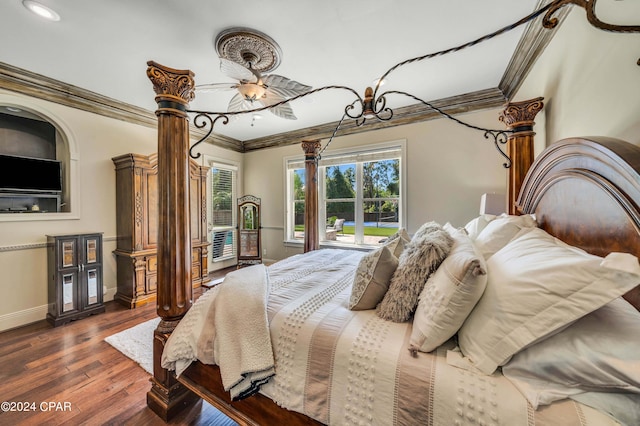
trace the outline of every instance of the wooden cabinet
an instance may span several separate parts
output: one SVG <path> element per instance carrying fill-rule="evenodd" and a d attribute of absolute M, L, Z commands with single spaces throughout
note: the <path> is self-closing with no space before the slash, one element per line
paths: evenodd
<path fill-rule="evenodd" d="M 156 300 L 157 272 L 157 237 L 158 223 L 157 154 L 148 156 L 130 153 L 113 158 L 116 172 L 117 246 L 115 251 L 117 266 L 117 289 L 115 300 L 127 307 L 134 308 Z M 206 198 L 206 181 L 208 169 L 190 159 L 190 189 L 192 252 L 192 280 L 194 289 L 208 281 L 208 252 Z"/>
<path fill-rule="evenodd" d="M 48 263 L 48 313 L 46 318 L 54 327 L 79 318 L 105 311 L 103 300 L 102 241 L 102 233 L 85 234 L 47 235 Z"/>

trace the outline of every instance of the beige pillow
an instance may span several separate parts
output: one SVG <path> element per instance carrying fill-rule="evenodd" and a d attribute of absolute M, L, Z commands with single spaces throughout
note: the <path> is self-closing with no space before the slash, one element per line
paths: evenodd
<path fill-rule="evenodd" d="M 521 229 L 536 227 L 537 224 L 533 215 L 511 215 L 503 214 L 488 222 L 484 228 L 480 232 L 474 240 L 477 247 L 485 259 L 489 259 L 492 255 L 503 247 L 516 236 Z"/>
<path fill-rule="evenodd" d="M 380 248 L 368 253 L 361 258 L 354 279 L 349 305 L 349 309 L 354 310 L 361 310 L 374 309 L 383 298 L 388 289 L 390 280 L 398 264 L 398 260 L 388 247 L 384 246 Z"/>
<path fill-rule="evenodd" d="M 399 258 L 401 254 L 410 240 L 410 238 L 405 230 L 404 234 L 399 234 L 390 240 L 389 240 L 383 245 L 389 248 L 396 258 Z"/>
<path fill-rule="evenodd" d="M 629 254 L 612 253 L 603 259 L 566 244 L 538 228 L 522 229 L 514 239 L 487 261 L 488 280 L 485 292 L 458 332 L 458 342 L 463 355 L 478 369 L 486 374 L 492 374 L 498 366 L 505 364 L 515 354 L 527 346 L 559 331 L 579 318 L 599 308 L 640 284 L 640 269 L 637 258 Z"/>
<path fill-rule="evenodd" d="M 422 227 L 420 235 L 415 235 L 405 248 L 400 257 L 398 266 L 392 277 L 389 289 L 377 309 L 378 317 L 396 322 L 408 321 L 415 310 L 418 303 L 418 297 L 423 288 L 428 277 L 440 264 L 448 254 L 453 244 L 453 238 L 438 223 L 432 222 Z"/>
<path fill-rule="evenodd" d="M 432 351 L 452 337 L 459 329 L 483 293 L 487 283 L 486 264 L 484 259 L 474 246 L 473 242 L 464 230 L 458 230 L 447 224 L 444 228 L 454 237 L 454 244 L 449 254 L 436 271 L 428 280 L 419 298 L 419 302 L 413 321 L 413 327 L 410 342 L 410 349 L 425 352 Z"/>

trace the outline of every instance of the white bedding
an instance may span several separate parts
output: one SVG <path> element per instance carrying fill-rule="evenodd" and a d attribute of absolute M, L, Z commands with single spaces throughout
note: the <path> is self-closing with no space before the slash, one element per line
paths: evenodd
<path fill-rule="evenodd" d="M 291 257 L 269 267 L 270 292 L 267 311 L 276 373 L 260 390 L 284 408 L 303 413 L 325 424 L 340 425 L 354 424 L 391 425 L 492 425 L 608 425 L 617 423 L 609 417 L 588 407 L 566 399 L 535 411 L 516 388 L 498 372 L 487 376 L 451 366 L 447 362 L 447 353 L 456 346 L 451 340 L 432 353 L 420 353 L 414 358 L 408 350 L 412 328 L 411 323 L 393 323 L 379 318 L 374 310 L 350 311 L 348 307 L 354 272 L 363 253 L 349 250 L 327 249 Z M 198 348 L 198 341 L 208 316 L 208 311 L 220 291 L 215 288 L 202 295 L 175 330 L 168 342 L 163 355 L 163 367 L 180 371 L 208 348 Z M 456 357 L 456 352 L 449 352 L 449 357 Z M 222 346 L 214 351 L 226 350 Z"/>

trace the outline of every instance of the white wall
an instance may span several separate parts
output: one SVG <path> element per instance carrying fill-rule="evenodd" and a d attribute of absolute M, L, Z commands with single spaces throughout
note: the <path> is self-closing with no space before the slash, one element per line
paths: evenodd
<path fill-rule="evenodd" d="M 362 146 L 403 139 L 407 141 L 406 163 L 407 177 L 407 229 L 413 233 L 426 221 L 434 220 L 443 223 L 448 221 L 460 227 L 478 214 L 481 194 L 487 192 L 506 193 L 506 169 L 502 167 L 503 160 L 490 141 L 484 138 L 483 133 L 460 126 L 447 119 L 439 119 L 431 121 L 336 138 L 327 150 Z M 267 249 L 267 258 L 278 260 L 302 250 L 284 246 L 285 206 L 284 157 L 302 156 L 302 147 L 297 144 L 292 146 L 269 149 L 246 153 L 244 158 L 245 170 L 244 188 L 246 193 L 260 197 L 262 201 L 263 246 Z M 457 117 L 470 123 L 496 129 L 503 129 L 504 125 L 498 121 L 499 110 L 491 110 Z"/>
<path fill-rule="evenodd" d="M 631 34 L 612 33 L 595 28 L 589 24 L 582 8 L 574 7 L 517 92 L 516 100 L 529 99 L 538 96 L 545 96 L 545 106 L 541 114 L 546 122 L 543 138 L 549 144 L 564 138 L 580 136 L 607 136 L 622 139 L 640 146 L 640 66 L 636 63 L 640 57 L 640 33 Z M 614 23 L 638 24 L 640 17 L 640 1 L 602 3 L 596 10 L 603 21 Z M 538 152 L 545 146 L 536 146 Z"/>
<path fill-rule="evenodd" d="M 66 107 L 45 101 L 0 90 L 0 104 L 19 105 L 53 119 L 66 131 L 71 145 L 75 146 L 77 171 L 77 192 L 72 200 L 74 207 L 71 213 L 37 215 L 43 219 L 26 221 L 4 217 L 0 224 L 0 295 L 0 331 L 46 318 L 47 308 L 47 263 L 45 243 L 47 234 L 86 232 L 103 232 L 104 243 L 103 248 L 105 300 L 112 300 L 116 290 L 116 262 L 112 252 L 116 247 L 115 169 L 111 158 L 129 152 L 147 155 L 157 151 L 157 130 Z M 243 161 L 241 154 L 202 143 L 200 153 L 239 162 Z"/>

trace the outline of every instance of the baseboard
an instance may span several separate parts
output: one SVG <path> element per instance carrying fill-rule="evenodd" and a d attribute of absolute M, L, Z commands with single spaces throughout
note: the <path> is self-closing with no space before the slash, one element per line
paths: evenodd
<path fill-rule="evenodd" d="M 35 307 L 20 311 L 7 314 L 0 316 L 0 332 L 5 331 L 22 326 L 39 321 L 44 320 L 48 311 L 48 305 L 44 305 Z"/>
<path fill-rule="evenodd" d="M 48 310 L 48 305 L 43 305 L 41 306 L 35 307 L 16 312 L 11 313 L 0 316 L 0 332 L 23 326 L 46 319 L 46 317 Z M 117 288 L 106 288 L 104 290 L 103 301 L 105 302 L 113 300 L 116 292 Z"/>

